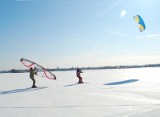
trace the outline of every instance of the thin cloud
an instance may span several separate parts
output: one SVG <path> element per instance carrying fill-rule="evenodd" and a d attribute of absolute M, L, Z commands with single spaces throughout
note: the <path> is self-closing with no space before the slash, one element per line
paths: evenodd
<path fill-rule="evenodd" d="M 115 3 L 111 4 L 106 3 L 110 6 L 104 11 L 104 12 L 100 14 L 100 17 L 104 16 L 106 14 L 117 6 L 121 3 L 121 0 L 116 1 Z M 99 4 L 101 3 L 97 3 L 95 4 Z"/>
<path fill-rule="evenodd" d="M 160 39 L 160 34 L 156 33 L 158 34 L 152 34 L 141 36 L 135 36 L 135 38 L 140 39 Z"/>
<path fill-rule="evenodd" d="M 145 36 L 135 36 L 136 39 L 145 39 Z"/>
<path fill-rule="evenodd" d="M 106 32 L 112 35 L 124 37 L 128 37 L 129 35 L 125 33 L 114 31 L 108 31 Z"/>
<path fill-rule="evenodd" d="M 31 38 L 35 39 L 45 39 L 47 37 L 43 36 L 35 36 Z"/>
<path fill-rule="evenodd" d="M 151 35 L 146 35 L 147 38 L 160 38 L 160 34 L 149 34 Z"/>
<path fill-rule="evenodd" d="M 30 1 L 32 0 L 15 0 L 18 2 L 25 2 Z"/>

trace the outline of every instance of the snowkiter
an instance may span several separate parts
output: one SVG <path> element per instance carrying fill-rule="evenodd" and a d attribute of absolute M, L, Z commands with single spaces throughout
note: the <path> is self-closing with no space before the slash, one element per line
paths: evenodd
<path fill-rule="evenodd" d="M 77 83 L 83 83 L 82 78 L 80 74 L 83 73 L 78 67 L 76 74 L 79 79 L 79 82 Z"/>
<path fill-rule="evenodd" d="M 36 66 L 33 70 L 32 66 L 29 71 L 30 73 L 30 77 L 33 82 L 32 88 L 37 88 L 37 86 L 35 86 L 35 82 L 36 82 L 34 77 L 36 68 Z"/>

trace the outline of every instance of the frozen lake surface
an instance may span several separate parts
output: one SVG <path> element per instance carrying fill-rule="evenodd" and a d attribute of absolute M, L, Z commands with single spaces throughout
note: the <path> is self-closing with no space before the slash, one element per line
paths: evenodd
<path fill-rule="evenodd" d="M 32 84 L 32 82 L 29 77 L 29 73 L 17 73 L 13 74 L 9 73 L 5 74 L 0 74 L 0 116 L 3 117 L 159 117 L 160 115 L 160 68 L 136 68 L 132 69 L 124 69 L 102 70 L 84 70 L 82 76 L 85 83 L 83 84 L 77 84 L 78 80 L 76 76 L 76 71 L 56 72 L 53 73 L 57 76 L 57 81 L 53 80 L 49 80 L 41 77 L 36 77 L 36 85 L 39 87 L 35 89 L 30 88 Z"/>

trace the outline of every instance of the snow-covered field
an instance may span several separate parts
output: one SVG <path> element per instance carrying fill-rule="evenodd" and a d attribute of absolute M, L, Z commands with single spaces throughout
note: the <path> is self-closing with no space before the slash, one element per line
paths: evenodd
<path fill-rule="evenodd" d="M 40 77 L 36 77 L 36 85 L 39 87 L 36 89 L 31 89 L 32 82 L 29 77 L 29 73 L 25 73 L 13 74 L 10 73 L 6 74 L 0 74 L 0 117 L 160 117 L 160 68 L 141 68 L 137 69 L 128 69 L 106 70 L 85 70 L 82 76 L 85 83 L 83 84 L 76 84 L 78 81 L 75 71 L 57 72 L 53 72 L 57 77 L 57 81 L 45 79 Z"/>

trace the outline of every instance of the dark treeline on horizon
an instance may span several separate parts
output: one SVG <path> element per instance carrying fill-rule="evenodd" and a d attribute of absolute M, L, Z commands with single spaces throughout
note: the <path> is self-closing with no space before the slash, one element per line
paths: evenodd
<path fill-rule="evenodd" d="M 83 70 L 93 70 L 108 69 L 122 69 L 133 68 L 137 68 L 152 67 L 160 67 L 160 64 L 147 64 L 143 65 L 122 65 L 112 66 L 108 66 L 94 67 L 78 67 L 64 68 L 59 68 L 59 67 L 52 69 L 48 69 L 46 70 L 53 71 L 72 71 L 77 69 L 78 68 L 82 69 Z M 13 69 L 11 70 L 4 70 L 0 71 L 0 73 L 23 73 L 28 72 L 28 69 L 23 70 Z"/>

